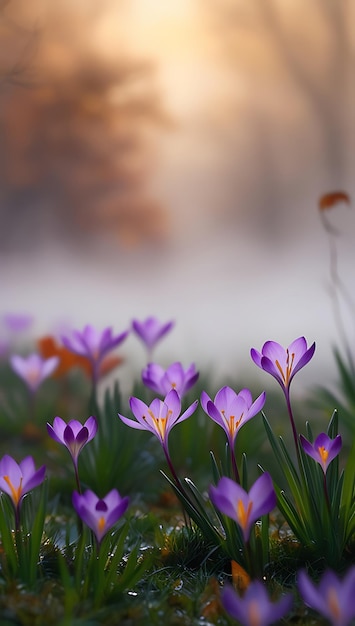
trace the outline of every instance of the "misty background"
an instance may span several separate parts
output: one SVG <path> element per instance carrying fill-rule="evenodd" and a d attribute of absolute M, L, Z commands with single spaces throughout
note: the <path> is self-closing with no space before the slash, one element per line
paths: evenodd
<path fill-rule="evenodd" d="M 327 224 L 337 232 L 329 236 L 318 203 L 324 193 L 340 190 L 355 198 L 355 92 L 353 72 L 355 58 L 355 5 L 349 0 L 106 0 L 66 0 L 58 4 L 47 0 L 1 0 L 0 5 L 0 135 L 0 213 L 1 313 L 26 312 L 35 315 L 35 334 L 56 333 L 66 326 L 111 325 L 117 333 L 127 328 L 132 319 L 155 315 L 163 321 L 176 319 L 176 328 L 155 352 L 156 360 L 166 365 L 176 360 L 246 384 L 252 374 L 265 387 L 266 376 L 251 363 L 249 350 L 272 338 L 286 346 L 300 334 L 317 343 L 316 355 L 303 377 L 303 384 L 333 382 L 336 373 L 331 348 L 341 340 L 335 316 L 329 245 L 336 243 L 338 271 L 350 294 L 354 294 L 354 206 L 339 202 L 326 211 Z M 131 336 L 120 350 L 127 359 L 126 375 L 145 362 L 143 349 Z M 355 342 L 353 307 L 342 303 L 342 314 L 351 346 Z"/>

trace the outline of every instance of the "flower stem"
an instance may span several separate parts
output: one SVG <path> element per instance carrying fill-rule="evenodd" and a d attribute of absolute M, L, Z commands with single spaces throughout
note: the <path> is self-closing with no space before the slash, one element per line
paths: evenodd
<path fill-rule="evenodd" d="M 290 398 L 289 388 L 288 388 L 286 389 L 285 390 L 285 395 L 288 413 L 289 414 L 292 430 L 295 446 L 297 457 L 298 464 L 300 471 L 301 469 L 301 461 L 300 454 L 298 437 L 292 410 Z"/>
<path fill-rule="evenodd" d="M 81 494 L 82 493 L 78 470 L 78 462 L 73 460 L 75 475 L 76 484 L 78 489 L 79 494 Z"/>
<path fill-rule="evenodd" d="M 174 467 L 171 460 L 168 450 L 164 445 L 163 448 L 168 465 L 171 473 L 178 489 L 189 502 L 191 502 L 191 501 L 178 477 Z M 184 519 L 186 526 L 190 526 L 190 521 L 184 508 L 182 504 L 182 511 Z"/>

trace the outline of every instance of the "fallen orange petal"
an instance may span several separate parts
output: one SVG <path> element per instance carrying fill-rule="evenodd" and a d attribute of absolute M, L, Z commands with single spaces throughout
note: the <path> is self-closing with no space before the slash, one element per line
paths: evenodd
<path fill-rule="evenodd" d="M 319 208 L 321 211 L 326 210 L 332 208 L 337 204 L 341 202 L 346 202 L 344 203 L 350 204 L 350 196 L 346 193 L 342 191 L 335 191 L 322 195 L 319 200 Z"/>
<path fill-rule="evenodd" d="M 243 567 L 233 560 L 231 562 L 231 567 L 233 586 L 239 591 L 244 592 L 250 584 L 250 577 Z"/>

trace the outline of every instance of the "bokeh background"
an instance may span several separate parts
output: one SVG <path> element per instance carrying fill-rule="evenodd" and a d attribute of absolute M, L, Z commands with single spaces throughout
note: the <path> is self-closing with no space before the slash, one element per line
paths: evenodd
<path fill-rule="evenodd" d="M 331 347 L 341 340 L 334 305 L 331 254 L 336 244 L 337 271 L 351 298 L 354 291 L 354 209 L 351 202 L 338 202 L 322 215 L 318 198 L 338 189 L 355 198 L 355 94 L 353 69 L 355 60 L 355 4 L 348 0 L 64 0 L 0 0 L 0 213 L 1 315 L 12 312 L 33 314 L 36 335 L 85 324 L 110 325 L 119 333 L 135 318 L 143 319 L 152 313 L 162 320 L 176 319 L 176 329 L 157 350 L 156 359 L 165 365 L 176 359 L 187 365 L 194 360 L 199 369 L 246 381 L 249 375 L 261 376 L 249 358 L 250 347 L 259 348 L 269 338 L 287 345 L 300 334 L 317 343 L 317 354 L 303 379 L 304 383 L 333 381 L 335 373 Z M 132 359 L 143 363 L 143 348 L 131 337 L 121 351 L 128 356 L 125 375 L 129 375 Z M 340 304 L 349 344 L 355 341 L 352 301 Z"/>

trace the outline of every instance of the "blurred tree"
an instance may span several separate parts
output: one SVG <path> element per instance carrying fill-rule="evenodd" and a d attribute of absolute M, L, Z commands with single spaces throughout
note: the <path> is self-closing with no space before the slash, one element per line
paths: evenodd
<path fill-rule="evenodd" d="M 32 246 L 41 238 L 55 237 L 77 240 L 78 235 L 114 235 L 122 245 L 134 245 L 144 241 L 156 241 L 163 237 L 167 228 L 166 212 L 158 203 L 150 199 L 147 188 L 153 153 L 153 132 L 166 121 L 154 89 L 154 73 L 147 64 L 132 62 L 123 55 L 118 63 L 102 55 L 90 43 L 89 35 L 93 27 L 91 19 L 97 16 L 97 3 L 89 3 L 83 11 L 87 21 L 82 25 L 83 12 L 56 9 L 48 14 L 37 38 L 36 58 L 33 66 L 35 79 L 31 82 L 8 80 L 2 84 L 0 130 L 1 134 L 0 207 L 1 224 L 0 243 L 2 248 Z M 12 20 L 12 27 L 0 33 L 14 59 L 12 76 L 23 63 L 16 40 L 19 29 Z"/>
<path fill-rule="evenodd" d="M 230 181 L 234 181 L 235 193 L 230 195 L 227 211 L 233 217 L 240 212 L 240 196 L 267 237 L 279 237 L 291 223 L 297 230 L 303 221 L 284 210 L 288 206 L 304 203 L 308 188 L 319 185 L 312 207 L 326 184 L 326 189 L 347 187 L 351 179 L 354 165 L 354 108 L 354 85 L 353 74 L 355 47 L 353 23 L 355 6 L 347 0 L 223 0 L 207 0 L 209 29 L 217 35 L 218 49 L 234 74 L 239 96 L 243 101 L 245 113 L 236 108 L 234 133 L 229 132 L 226 143 L 230 168 L 227 174 Z M 232 152 L 243 155 L 241 159 L 231 157 Z M 242 161 L 238 172 L 234 166 Z"/>

